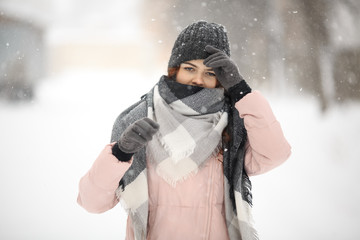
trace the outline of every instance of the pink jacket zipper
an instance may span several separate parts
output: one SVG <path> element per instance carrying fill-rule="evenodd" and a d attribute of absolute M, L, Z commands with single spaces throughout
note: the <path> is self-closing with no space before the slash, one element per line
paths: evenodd
<path fill-rule="evenodd" d="M 208 208 L 206 223 L 205 234 L 206 238 L 204 239 L 209 239 L 210 237 L 210 230 L 212 214 L 212 204 L 213 200 L 214 176 L 214 166 L 215 162 L 212 158 L 210 162 L 210 184 L 208 184 L 208 189 L 209 187 L 208 193 L 209 195 L 207 208 Z"/>

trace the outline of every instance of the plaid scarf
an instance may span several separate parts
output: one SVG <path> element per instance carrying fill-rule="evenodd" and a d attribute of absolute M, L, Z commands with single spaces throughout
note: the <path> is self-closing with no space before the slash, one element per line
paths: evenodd
<path fill-rule="evenodd" d="M 216 88 L 212 89 L 185 85 L 172 81 L 165 81 L 163 78 L 154 89 L 154 111 L 148 111 L 148 117 L 154 120 L 161 126 L 159 131 L 152 140 L 148 143 L 147 150 L 147 154 L 152 165 L 153 163 L 157 172 L 164 180 L 174 187 L 179 180 L 184 180 L 190 175 L 195 174 L 198 170 L 209 157 L 217 155 L 220 147 L 222 131 L 227 126 L 227 113 L 223 111 L 224 101 L 224 90 Z M 179 91 L 182 98 L 178 98 L 175 94 L 179 95 Z"/>
<path fill-rule="evenodd" d="M 231 240 L 239 239 L 246 240 L 257 240 L 258 236 L 253 224 L 251 209 L 252 204 L 251 183 L 244 169 L 245 144 L 247 140 L 247 135 L 243 120 L 234 106 L 236 102 L 228 97 L 225 97 L 225 102 L 219 99 L 213 98 L 213 105 L 204 105 L 210 107 L 201 109 L 202 104 L 193 105 L 185 99 L 193 94 L 198 96 L 198 101 L 203 101 L 201 96 L 202 88 L 192 87 L 187 91 L 178 91 L 176 83 L 169 87 L 174 94 L 170 93 L 163 84 L 171 84 L 167 77 L 163 76 L 157 85 L 137 103 L 131 106 L 119 115 L 114 125 L 111 140 L 112 142 L 118 140 L 122 132 L 130 125 L 137 120 L 144 117 L 149 116 L 157 117 L 154 109 L 157 105 L 155 98 L 161 97 L 170 106 L 167 110 L 170 112 L 180 110 L 183 115 L 188 115 L 187 117 L 196 119 L 208 114 L 213 115 L 212 120 L 215 126 L 221 128 L 226 115 L 223 113 L 227 113 L 228 123 L 225 129 L 229 135 L 230 140 L 224 141 L 222 145 L 224 161 L 224 192 L 225 218 L 229 236 Z M 146 240 L 148 221 L 148 188 L 146 166 L 148 158 L 154 160 L 155 153 L 152 157 L 151 150 L 143 149 L 134 154 L 134 160 L 131 166 L 120 181 L 116 194 L 125 209 L 131 218 L 136 240 Z M 170 133 L 175 133 L 175 126 L 168 130 L 164 129 L 160 133 L 155 139 L 157 139 L 156 148 L 166 144 L 171 145 L 168 140 L 163 137 Z M 202 164 L 196 158 L 192 159 L 197 150 L 190 145 L 186 148 L 184 156 L 189 157 L 195 162 L 198 168 Z M 166 161 L 167 157 L 161 157 L 155 163 L 158 167 L 167 161 L 174 165 L 179 160 L 179 164 L 183 161 L 181 153 L 180 157 L 175 160 Z M 184 178 L 197 170 L 186 168 L 182 175 L 175 178 L 171 178 L 170 183 L 173 183 Z M 201 154 L 205 160 L 217 149 L 217 137 L 213 137 L 214 149 L 208 151 L 207 154 Z M 163 155 L 172 155 L 171 148 L 164 147 Z M 184 120 L 177 123 L 180 127 L 184 127 Z M 183 113 L 191 109 L 197 114 L 187 113 Z M 159 89 L 159 96 L 156 96 L 155 89 Z M 214 117 L 220 113 L 220 117 Z M 185 131 L 191 131 L 189 127 Z M 207 114 L 200 114 L 204 111 Z"/>

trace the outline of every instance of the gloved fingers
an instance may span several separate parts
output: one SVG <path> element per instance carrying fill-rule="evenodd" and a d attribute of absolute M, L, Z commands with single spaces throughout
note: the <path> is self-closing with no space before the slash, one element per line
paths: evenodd
<path fill-rule="evenodd" d="M 223 55 L 217 55 L 215 56 L 211 56 L 207 58 L 204 62 L 204 66 L 205 64 L 206 66 L 210 64 L 215 61 L 217 61 L 221 59 L 227 59 L 229 58 Z"/>
<path fill-rule="evenodd" d="M 145 129 L 149 132 L 149 134 L 153 135 L 155 133 L 159 130 L 159 124 L 149 118 L 143 118 L 142 121 L 139 122 L 140 126 Z"/>
<path fill-rule="evenodd" d="M 148 141 L 150 135 L 147 130 L 141 127 L 142 126 L 135 125 L 131 130 L 129 133 L 129 137 L 130 137 L 139 142 Z"/>
<path fill-rule="evenodd" d="M 227 58 L 229 57 L 222 52 L 218 52 L 220 53 L 216 53 L 211 55 L 205 59 L 203 63 L 205 64 L 203 65 L 207 65 L 207 64 L 215 59 L 220 58 Z"/>
<path fill-rule="evenodd" d="M 135 126 L 131 129 L 131 130 L 124 135 L 124 139 L 129 142 L 139 143 L 142 144 L 147 142 L 147 138 L 145 133 L 139 128 Z"/>
<path fill-rule="evenodd" d="M 218 52 L 222 52 L 222 51 L 210 45 L 207 45 L 205 48 L 205 49 L 208 53 L 213 54 Z"/>
<path fill-rule="evenodd" d="M 207 59 L 209 59 L 220 56 L 229 57 L 223 52 L 222 51 L 214 53 L 207 57 Z"/>
<path fill-rule="evenodd" d="M 223 68 L 227 67 L 230 63 L 228 59 L 221 58 L 214 60 L 207 64 L 208 67 L 215 68 Z"/>
<path fill-rule="evenodd" d="M 133 153 L 138 151 L 140 147 L 146 144 L 146 140 L 138 136 L 137 136 L 130 134 L 125 136 L 119 140 L 118 145 L 121 150 L 127 153 Z"/>
<path fill-rule="evenodd" d="M 134 137 L 136 137 L 136 139 L 143 140 L 146 142 L 151 140 L 153 135 L 153 131 L 152 128 L 150 128 L 142 126 L 137 125 L 132 129 L 133 131 Z"/>
<path fill-rule="evenodd" d="M 236 65 L 234 64 L 229 64 L 227 65 L 223 68 L 225 72 L 231 72 L 235 73 L 238 72 L 238 69 Z"/>
<path fill-rule="evenodd" d="M 228 59 L 221 57 L 217 57 L 219 58 L 216 58 L 207 63 L 207 65 L 205 66 L 212 68 L 222 68 L 227 67 L 227 66 L 229 63 Z"/>
<path fill-rule="evenodd" d="M 156 132 L 158 130 L 160 126 L 158 126 L 160 125 L 151 119 L 146 117 L 147 118 L 143 118 L 143 120 L 151 125 L 153 129 L 156 129 Z"/>
<path fill-rule="evenodd" d="M 137 122 L 136 122 L 133 128 L 134 132 L 145 139 L 146 141 L 150 141 L 151 140 L 153 135 L 158 131 L 159 127 L 159 125 L 155 122 L 148 118 L 145 118 L 141 120 Z"/>

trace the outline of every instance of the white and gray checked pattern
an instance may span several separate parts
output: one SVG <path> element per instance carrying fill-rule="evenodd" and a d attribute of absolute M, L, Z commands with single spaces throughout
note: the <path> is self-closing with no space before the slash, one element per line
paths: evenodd
<path fill-rule="evenodd" d="M 242 190 L 246 185 L 243 177 L 243 154 L 242 143 L 247 136 L 242 134 L 245 130 L 242 120 L 239 117 L 237 111 L 229 105 L 225 104 L 225 112 L 229 114 L 231 120 L 229 133 L 232 139 L 231 148 L 224 151 L 224 174 L 225 212 L 226 222 L 230 239 L 255 240 L 259 240 L 256 230 L 253 225 L 251 210 L 251 203 L 245 196 Z M 146 160 L 149 155 L 148 147 L 134 154 L 134 161 L 131 167 L 125 174 L 116 193 L 123 206 L 128 212 L 132 220 L 136 240 L 145 240 L 147 231 L 148 203 L 148 189 L 146 164 Z M 112 136 L 112 141 L 117 139 L 117 138 L 127 126 L 138 119 L 154 114 L 153 96 L 154 90 L 153 88 L 142 100 L 128 109 L 119 116 L 114 125 Z M 178 164 L 183 164 L 185 169 L 192 163 L 194 168 L 198 168 L 200 163 L 195 160 L 187 158 L 178 162 Z M 164 169 L 168 168 L 167 172 L 172 171 L 175 176 L 179 169 L 170 169 L 174 164 L 168 161 L 160 161 Z M 216 125 L 213 132 L 222 132 L 221 116 Z M 213 114 L 218 104 L 213 104 L 217 101 L 207 101 L 212 102 L 212 106 L 207 110 Z M 160 159 L 165 159 L 168 153 L 164 151 L 156 156 Z M 201 120 L 206 114 L 202 114 L 190 117 Z M 165 76 L 163 76 L 157 85 L 160 86 L 164 83 Z M 172 106 L 177 110 L 181 104 L 174 103 Z M 195 146 L 194 151 L 204 156 L 204 153 L 197 151 Z M 191 155 L 191 158 L 197 159 L 196 155 Z M 191 105 L 191 100 L 189 100 L 187 106 Z M 181 121 L 182 125 L 186 125 L 185 121 Z M 174 100 L 169 102 L 178 101 L 171 96 Z M 190 132 L 189 135 L 194 136 Z"/>
<path fill-rule="evenodd" d="M 173 186 L 179 181 L 196 172 L 201 165 L 213 154 L 217 154 L 221 140 L 222 131 L 227 126 L 227 114 L 220 107 L 216 113 L 204 114 L 196 111 L 192 108 L 185 104 L 180 99 L 169 104 L 160 96 L 159 90 L 157 85 L 154 89 L 154 112 L 147 116 L 159 124 L 160 128 L 158 132 L 148 144 L 147 152 L 150 158 L 152 164 L 155 164 L 155 168 L 158 173 L 166 181 Z M 198 104 L 197 98 L 201 91 L 187 98 L 193 98 L 194 105 Z M 212 102 L 208 101 L 207 104 L 200 102 L 204 108 L 209 109 Z M 220 91 L 217 91 L 220 96 L 224 94 Z M 176 110 L 172 107 L 176 105 Z"/>

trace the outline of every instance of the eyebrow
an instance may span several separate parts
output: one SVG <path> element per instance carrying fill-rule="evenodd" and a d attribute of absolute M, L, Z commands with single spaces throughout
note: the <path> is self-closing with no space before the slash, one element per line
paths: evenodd
<path fill-rule="evenodd" d="M 194 67 L 198 68 L 198 66 L 189 62 L 186 61 L 183 63 L 188 64 Z M 214 71 L 213 70 L 212 68 L 206 68 L 206 70 Z"/>
<path fill-rule="evenodd" d="M 188 64 L 192 66 L 197 68 L 198 66 L 189 62 L 185 62 L 183 63 Z"/>

